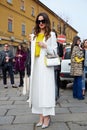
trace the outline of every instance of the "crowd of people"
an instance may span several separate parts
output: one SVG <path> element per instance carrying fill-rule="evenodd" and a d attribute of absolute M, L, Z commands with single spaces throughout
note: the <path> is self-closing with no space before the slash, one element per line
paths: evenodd
<path fill-rule="evenodd" d="M 39 120 L 37 124 L 35 125 L 38 127 L 42 127 L 42 129 L 49 127 L 51 120 L 51 116 L 55 116 L 55 101 L 58 100 L 59 96 L 60 79 L 60 75 L 61 65 L 51 67 L 47 67 L 44 62 L 44 58 L 46 54 L 53 54 L 54 52 L 59 55 L 60 59 L 62 59 L 63 53 L 63 45 L 58 42 L 57 39 L 57 34 L 55 30 L 51 30 L 51 26 L 49 16 L 45 13 L 39 13 L 37 17 L 36 18 L 35 24 L 34 33 L 29 36 L 29 40 L 30 48 L 28 47 L 25 51 L 25 48 L 20 44 L 18 45 L 17 50 L 15 55 L 13 55 L 13 53 L 8 43 L 4 43 L 4 48 L 0 53 L 0 65 L 2 69 L 3 79 L 4 88 L 8 88 L 7 83 L 7 71 L 8 71 L 10 78 L 12 88 L 23 87 L 24 85 L 25 70 L 28 77 L 30 76 L 30 80 L 29 99 L 29 105 L 32 106 L 32 113 L 39 114 Z M 74 76 L 73 89 L 73 98 L 77 98 L 77 99 L 81 100 L 85 99 L 85 92 L 86 88 L 85 83 L 87 68 L 87 39 L 84 40 L 83 44 L 81 44 L 81 40 L 79 36 L 74 36 L 73 41 L 71 48 L 71 75 Z M 17 86 L 15 85 L 13 68 L 14 68 L 14 70 L 18 72 L 19 76 L 19 85 Z"/>
<path fill-rule="evenodd" d="M 29 68 L 30 70 L 30 63 L 28 68 L 28 65 L 27 67 L 28 61 L 27 59 L 28 55 L 28 51 L 26 50 L 25 49 L 20 43 L 18 46 L 16 52 L 16 54 L 13 54 L 12 49 L 11 51 L 9 43 L 5 43 L 3 48 L 4 49 L 0 51 L 0 58 L 1 62 L 0 63 L 0 68 L 2 69 L 2 73 L 3 77 L 2 75 L 3 80 L 4 88 L 8 88 L 7 79 L 8 75 L 10 78 L 11 85 L 13 88 L 22 87 L 23 87 L 24 83 L 25 69 Z M 19 75 L 19 83 L 18 87 L 15 83 L 14 76 L 15 73 L 18 73 Z M 29 69 L 27 72 L 30 71 Z M 28 74 L 27 74 L 28 76 L 30 75 Z"/>

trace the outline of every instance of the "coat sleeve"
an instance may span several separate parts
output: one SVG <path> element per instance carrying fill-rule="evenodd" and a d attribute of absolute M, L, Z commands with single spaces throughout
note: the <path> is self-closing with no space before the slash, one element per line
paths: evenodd
<path fill-rule="evenodd" d="M 51 36 L 48 40 L 47 43 L 47 47 L 46 52 L 49 54 L 55 54 L 53 53 L 57 54 L 57 46 L 56 37 L 54 32 L 51 32 Z"/>

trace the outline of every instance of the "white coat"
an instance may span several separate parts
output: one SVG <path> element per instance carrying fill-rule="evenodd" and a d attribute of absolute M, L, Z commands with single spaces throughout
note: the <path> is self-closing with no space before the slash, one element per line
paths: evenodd
<path fill-rule="evenodd" d="M 43 42 L 47 45 L 47 49 L 43 48 L 41 50 L 39 59 L 39 61 L 37 57 L 38 64 L 35 63 L 35 44 L 36 39 L 35 38 L 34 41 L 32 37 L 31 44 L 31 69 L 30 84 L 30 88 L 29 101 L 29 105 L 30 107 L 33 101 L 35 102 L 35 98 L 38 98 L 36 97 L 35 97 L 37 93 L 37 91 L 39 91 L 39 107 L 55 107 L 55 84 L 54 71 L 54 67 L 46 67 L 44 62 L 44 58 L 47 53 L 53 54 L 55 50 L 55 53 L 57 49 L 56 37 L 54 32 L 51 32 L 51 36 L 46 42 L 44 37 Z M 41 85 L 41 87 L 39 87 L 39 90 L 37 90 L 34 92 L 33 91 L 34 86 L 38 85 L 37 84 L 37 80 Z M 39 66 L 39 68 L 37 71 L 37 66 Z M 39 76 L 38 74 L 39 72 Z M 38 89 L 38 86 L 37 88 Z"/>

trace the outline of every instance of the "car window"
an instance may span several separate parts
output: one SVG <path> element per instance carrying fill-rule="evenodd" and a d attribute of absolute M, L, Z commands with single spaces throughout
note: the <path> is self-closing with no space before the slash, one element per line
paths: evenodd
<path fill-rule="evenodd" d="M 71 59 L 71 49 L 69 48 L 67 48 L 65 54 L 64 59 Z"/>

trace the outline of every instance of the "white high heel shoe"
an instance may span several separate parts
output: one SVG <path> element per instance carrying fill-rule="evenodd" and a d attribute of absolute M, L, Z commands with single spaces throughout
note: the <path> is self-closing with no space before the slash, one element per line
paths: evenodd
<path fill-rule="evenodd" d="M 48 125 L 43 124 L 42 127 L 42 129 L 48 128 L 50 126 Z"/>
<path fill-rule="evenodd" d="M 36 124 L 36 127 L 41 127 L 43 125 L 42 122 L 40 122 Z"/>
<path fill-rule="evenodd" d="M 42 127 L 42 129 L 48 128 L 50 125 L 51 119 L 49 119 L 49 121 L 48 125 L 43 124 Z"/>

